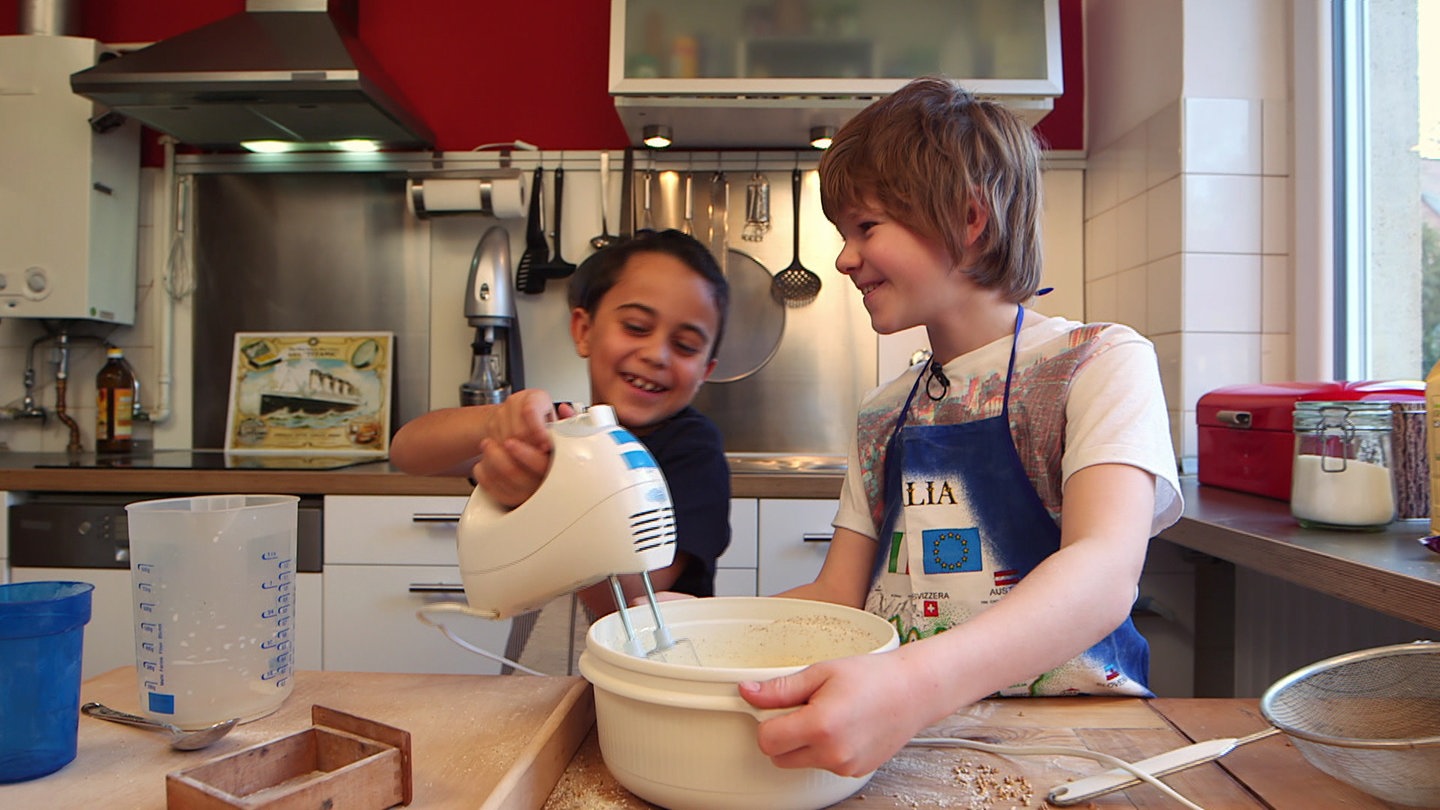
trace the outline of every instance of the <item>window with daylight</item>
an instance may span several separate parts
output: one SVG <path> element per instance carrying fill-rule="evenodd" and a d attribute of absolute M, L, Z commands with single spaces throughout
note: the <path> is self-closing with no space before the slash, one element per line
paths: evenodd
<path fill-rule="evenodd" d="M 1422 379 L 1440 358 L 1440 47 L 1440 3 L 1433 0 L 1335 0 L 1333 5 L 1335 225 L 1335 375 L 1341 379 Z"/>

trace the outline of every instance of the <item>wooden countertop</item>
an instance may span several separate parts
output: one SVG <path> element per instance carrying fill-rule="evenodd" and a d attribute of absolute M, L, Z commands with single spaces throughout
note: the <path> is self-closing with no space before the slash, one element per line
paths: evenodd
<path fill-rule="evenodd" d="M 0 807 L 165 807 L 164 775 L 309 728 L 309 707 L 316 702 L 410 731 L 414 754 L 415 807 L 539 808 L 565 810 L 650 808 L 617 785 L 604 768 L 593 733 L 582 743 L 564 771 L 528 783 L 555 785 L 547 797 L 514 789 L 516 765 L 532 749 L 541 763 L 546 735 L 536 718 L 571 716 L 582 734 L 592 716 L 589 700 L 575 700 L 577 678 L 300 672 L 294 692 L 277 713 L 244 725 L 208 750 L 186 753 L 171 751 L 160 735 L 81 717 L 78 759 L 52 775 L 0 788 Z M 961 736 L 1014 745 L 1057 745 L 1099 751 L 1134 761 L 1198 740 L 1241 736 L 1267 727 L 1253 700 L 1205 699 L 1047 698 L 986 700 L 971 706 L 926 732 L 933 736 Z M 885 765 L 862 791 L 836 806 L 861 810 L 901 808 L 1044 807 L 1044 796 L 1055 785 L 1105 770 L 1098 762 L 1050 755 L 1003 757 L 961 749 L 908 747 Z M 1313 768 L 1282 735 L 1241 747 L 1222 759 L 1167 778 L 1169 784 L 1200 805 L 1212 808 L 1389 807 Z M 136 708 L 134 671 L 123 667 L 85 682 L 81 700 L 98 700 L 126 711 Z M 1169 806 L 1169 800 L 1143 784 L 1096 802 L 1101 806 Z M 1006 780 L 1033 793 L 1029 803 L 978 796 L 976 784 Z"/>
<path fill-rule="evenodd" d="M 189 494 L 194 493 L 270 493 L 336 495 L 469 495 L 472 489 L 466 481 L 453 477 L 410 476 L 396 469 L 384 460 L 335 470 L 181 469 L 96 468 L 93 453 L 72 460 L 64 453 L 15 453 L 0 453 L 0 491 L 92 492 Z M 801 498 L 837 498 L 844 478 L 842 472 L 786 472 L 770 473 L 738 473 L 732 475 L 732 497 Z"/>
<path fill-rule="evenodd" d="M 26 782 L 0 786 L 0 808 L 125 808 L 129 810 L 159 810 L 166 807 L 165 775 L 312 728 L 311 709 L 316 703 L 411 733 L 413 807 L 464 810 L 535 806 L 544 801 L 594 722 L 592 691 L 580 677 L 521 677 L 304 671 L 297 673 L 293 691 L 275 713 L 241 725 L 209 748 L 188 752 L 172 751 L 162 734 L 83 716 L 78 718 L 77 758 L 55 773 Z M 125 712 L 138 712 L 139 698 L 134 667 L 122 667 L 95 677 L 82 684 L 80 702 L 96 701 Z"/>
<path fill-rule="evenodd" d="M 1299 527 L 1286 502 L 1200 484 L 1189 478 L 1181 480 L 1186 511 L 1178 523 L 1160 534 L 1161 539 L 1432 629 L 1440 630 L 1440 557 L 1417 542 L 1429 533 L 1429 520 L 1398 520 L 1380 532 L 1327 531 Z"/>

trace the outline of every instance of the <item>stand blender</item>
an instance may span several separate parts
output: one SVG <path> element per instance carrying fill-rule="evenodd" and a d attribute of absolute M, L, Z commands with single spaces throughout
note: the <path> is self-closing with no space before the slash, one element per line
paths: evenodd
<path fill-rule="evenodd" d="M 511 271 L 509 236 L 503 227 L 493 226 L 479 240 L 472 259 L 465 299 L 465 317 L 476 330 L 472 346 L 471 378 L 460 386 L 461 405 L 497 404 L 506 399 L 512 390 L 524 387 L 520 339 Z"/>

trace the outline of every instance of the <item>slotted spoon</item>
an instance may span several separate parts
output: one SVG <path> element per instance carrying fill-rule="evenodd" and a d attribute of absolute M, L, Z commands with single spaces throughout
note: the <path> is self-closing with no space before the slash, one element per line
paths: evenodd
<path fill-rule="evenodd" d="M 793 258 L 791 264 L 776 274 L 772 280 L 771 295 L 786 306 L 794 308 L 806 306 L 815 300 L 821 288 L 821 279 L 817 274 L 803 266 L 800 260 L 800 222 L 801 214 L 800 199 L 802 184 L 801 170 L 797 166 L 792 173 L 793 243 Z"/>

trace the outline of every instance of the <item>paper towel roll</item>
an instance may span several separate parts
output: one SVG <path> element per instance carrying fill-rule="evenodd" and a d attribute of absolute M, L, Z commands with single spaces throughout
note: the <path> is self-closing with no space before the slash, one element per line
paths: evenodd
<path fill-rule="evenodd" d="M 470 213 L 488 214 L 502 219 L 520 217 L 525 213 L 524 188 L 520 176 L 512 177 L 453 179 L 429 178 L 410 181 L 409 204 L 416 216 L 422 218 L 436 215 Z"/>
<path fill-rule="evenodd" d="M 522 218 L 526 215 L 526 206 L 527 202 L 522 178 L 518 176 L 513 178 L 496 178 L 489 181 L 490 212 L 499 219 Z"/>
<path fill-rule="evenodd" d="M 421 199 L 424 211 L 430 213 L 483 211 L 481 189 L 485 181 L 478 179 L 443 179 L 431 178 L 421 181 Z"/>

